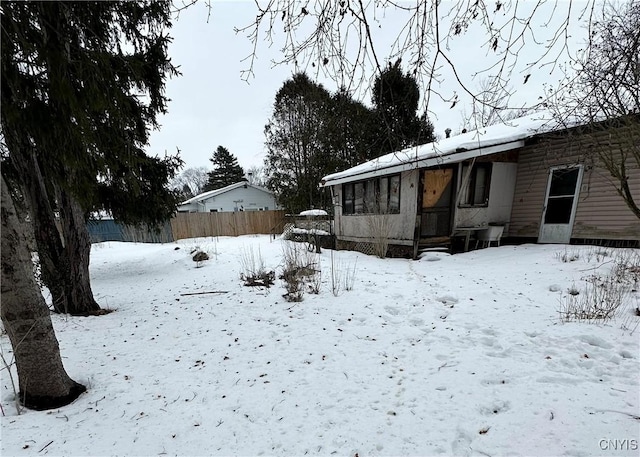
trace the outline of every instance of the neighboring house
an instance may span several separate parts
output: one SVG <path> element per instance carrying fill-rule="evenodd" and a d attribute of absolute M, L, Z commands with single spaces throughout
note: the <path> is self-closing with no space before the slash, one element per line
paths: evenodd
<path fill-rule="evenodd" d="M 513 240 L 546 243 L 601 240 L 629 241 L 636 246 L 640 239 L 640 222 L 616 191 L 611 177 L 592 153 L 594 138 L 608 136 L 607 130 L 584 136 L 575 128 L 563 128 L 542 112 L 500 124 L 386 155 L 344 171 L 326 176 L 320 184 L 331 189 L 334 207 L 336 244 L 338 248 L 357 249 L 364 243 L 374 243 L 382 237 L 388 239 L 391 255 L 416 256 L 421 246 L 448 245 L 460 235 L 469 245 L 470 237 L 483 239 L 492 226 L 499 226 L 503 236 Z M 640 168 L 629 158 L 626 171 L 636 203 L 640 201 Z"/>
<path fill-rule="evenodd" d="M 246 211 L 260 211 L 273 210 L 277 209 L 274 193 L 265 188 L 249 184 L 247 181 L 242 181 L 223 188 L 205 192 L 185 201 L 178 206 L 178 212 L 223 212 Z"/>

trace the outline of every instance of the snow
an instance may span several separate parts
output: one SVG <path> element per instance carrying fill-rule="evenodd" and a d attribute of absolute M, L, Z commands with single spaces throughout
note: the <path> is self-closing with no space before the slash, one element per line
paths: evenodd
<path fill-rule="evenodd" d="M 328 214 L 325 210 L 319 209 L 313 209 L 311 210 L 306 210 L 301 212 L 299 216 L 309 216 L 307 217 L 316 216 L 327 216 Z"/>
<path fill-rule="evenodd" d="M 318 229 L 307 229 L 295 227 L 291 229 L 291 233 L 296 234 L 302 235 L 307 234 L 314 234 L 319 235 L 328 236 L 331 234 L 330 233 L 324 230 Z"/>
<path fill-rule="evenodd" d="M 454 162 L 459 154 L 459 161 L 468 158 L 468 154 L 461 156 L 461 152 L 476 151 L 470 156 L 475 156 L 517 148 L 523 145 L 516 143 L 535 135 L 552 131 L 569 126 L 574 126 L 578 122 L 572 119 L 566 122 L 571 125 L 561 126 L 551 113 L 542 111 L 503 123 L 481 128 L 434 142 L 390 153 L 342 171 L 325 176 L 322 180 L 323 185 L 331 185 L 345 182 L 352 177 L 369 177 L 393 173 L 413 168 L 417 162 L 422 167 L 441 165 L 444 159 Z"/>
<path fill-rule="evenodd" d="M 66 369 L 73 378 L 87 385 L 89 390 L 72 404 L 54 411 L 16 413 L 13 392 L 5 369 L 2 373 L 2 455 L 419 455 L 637 455 L 640 408 L 640 330 L 623 329 L 624 316 L 604 324 L 560 323 L 557 311 L 569 288 L 580 285 L 587 276 L 612 268 L 609 260 L 595 261 L 590 247 L 570 247 L 581 254 L 572 263 L 559 260 L 564 246 L 537 245 L 505 246 L 455 255 L 428 251 L 420 260 L 382 259 L 353 252 L 323 250 L 318 259 L 322 273 L 320 294 L 305 294 L 302 303 L 286 303 L 281 280 L 269 289 L 244 287 L 240 277 L 251 258 L 262 258 L 266 267 L 281 273 L 286 242 L 263 235 L 185 240 L 169 244 L 100 243 L 92 246 L 91 271 L 93 288 L 99 302 L 116 312 L 95 318 L 52 316 Z M 332 294 L 331 277 L 342 280 L 351 272 L 351 289 Z M 210 260 L 196 265 L 188 254 L 196 246 L 209 253 Z M 8 338 L 0 337 L 4 358 L 12 359 Z M 639 306 L 637 293 L 630 295 L 630 306 Z"/>

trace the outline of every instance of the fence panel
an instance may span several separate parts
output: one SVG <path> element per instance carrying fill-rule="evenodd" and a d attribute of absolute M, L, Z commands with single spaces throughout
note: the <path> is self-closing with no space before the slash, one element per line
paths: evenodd
<path fill-rule="evenodd" d="M 170 221 L 174 240 L 188 238 L 218 236 L 237 236 L 251 234 L 270 234 L 275 230 L 281 230 L 284 224 L 285 211 L 242 211 L 236 212 L 190 213 L 179 213 Z"/>
<path fill-rule="evenodd" d="M 168 222 L 159 227 L 155 230 L 144 226 L 138 227 L 121 224 L 111 219 L 102 219 L 100 220 L 91 220 L 87 222 L 87 228 L 92 243 L 97 243 L 107 241 L 139 242 L 146 243 L 165 243 L 173 241 L 171 226 Z"/>

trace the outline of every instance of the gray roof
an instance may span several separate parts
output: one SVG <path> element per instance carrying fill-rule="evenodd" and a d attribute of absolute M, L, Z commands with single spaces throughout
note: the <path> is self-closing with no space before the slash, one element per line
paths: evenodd
<path fill-rule="evenodd" d="M 191 198 L 181 203 L 180 205 L 185 205 L 187 204 L 199 202 L 206 199 L 220 195 L 238 188 L 245 187 L 245 188 L 250 187 L 264 192 L 273 195 L 273 192 L 263 187 L 250 184 L 246 181 L 240 181 L 240 182 L 218 189 L 202 193 Z"/>

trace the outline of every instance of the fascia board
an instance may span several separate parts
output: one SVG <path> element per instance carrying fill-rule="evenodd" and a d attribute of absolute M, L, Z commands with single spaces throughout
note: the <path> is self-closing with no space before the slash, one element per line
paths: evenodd
<path fill-rule="evenodd" d="M 476 157 L 484 156 L 516 149 L 520 148 L 524 146 L 524 139 L 510 142 L 481 148 L 452 153 L 453 154 L 440 155 L 414 161 L 405 162 L 401 164 L 393 165 L 338 178 L 321 183 L 319 187 L 324 187 L 342 184 L 349 182 L 365 180 L 376 177 L 388 175 L 416 169 L 429 168 L 449 164 L 456 163 Z"/>

